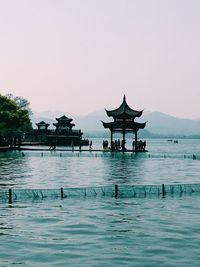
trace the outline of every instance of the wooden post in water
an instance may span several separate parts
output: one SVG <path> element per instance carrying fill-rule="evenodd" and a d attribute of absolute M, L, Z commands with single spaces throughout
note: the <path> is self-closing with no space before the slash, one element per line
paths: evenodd
<path fill-rule="evenodd" d="M 118 185 L 116 183 L 115 188 L 115 198 L 119 197 L 118 196 Z"/>
<path fill-rule="evenodd" d="M 12 202 L 12 189 L 9 189 L 9 204 L 13 203 Z"/>
<path fill-rule="evenodd" d="M 62 187 L 61 189 L 61 199 L 65 198 L 64 197 L 64 192 Z"/>

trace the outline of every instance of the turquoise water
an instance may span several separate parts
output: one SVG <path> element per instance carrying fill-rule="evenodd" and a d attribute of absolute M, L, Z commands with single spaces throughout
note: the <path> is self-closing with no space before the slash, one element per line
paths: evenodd
<path fill-rule="evenodd" d="M 199 213 L 200 195 L 182 196 L 148 198 L 120 198 L 104 197 L 52 199 L 33 201 L 15 202 L 11 204 L 5 203 L 0 203 L 0 266 L 11 266 L 15 265 L 28 266 L 129 266 L 199 266 L 200 229 L 199 224 L 200 217 Z M 144 154 L 121 153 L 71 152 L 60 151 L 52 152 L 47 151 L 43 153 L 35 151 L 0 153 L 0 184 L 2 189 L 13 188 L 48 188 L 96 186 L 136 184 L 199 183 L 200 163 L 198 159 L 200 152 L 200 140 L 181 140 L 176 144 L 162 140 L 148 140 L 148 153 Z M 95 139 L 93 143 L 95 148 L 101 147 L 101 140 Z M 191 159 L 193 154 L 198 155 L 196 160 Z"/>

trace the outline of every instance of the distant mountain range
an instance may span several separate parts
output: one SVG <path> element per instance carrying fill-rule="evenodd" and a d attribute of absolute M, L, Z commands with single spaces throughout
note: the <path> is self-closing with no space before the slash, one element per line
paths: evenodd
<path fill-rule="evenodd" d="M 139 122 L 143 122 L 147 121 L 146 128 L 140 131 L 140 135 L 147 137 L 157 137 L 164 136 L 162 137 L 174 136 L 178 136 L 182 137 L 187 136 L 195 137 L 200 136 L 200 120 L 187 119 L 183 119 L 179 118 L 156 111 L 152 112 L 144 112 L 140 118 L 136 118 L 135 121 Z M 50 124 L 50 128 L 55 128 L 52 123 L 56 122 L 56 118 L 66 115 L 67 117 L 72 118 L 75 125 L 74 129 L 81 129 L 85 135 L 89 135 L 93 134 L 98 135 L 106 135 L 110 133 L 104 129 L 102 125 L 101 120 L 106 122 L 108 121 L 112 121 L 112 118 L 107 117 L 105 110 L 99 110 L 84 116 L 80 116 L 75 114 L 59 111 L 55 111 L 35 112 L 31 117 L 32 123 L 34 128 L 36 128 L 35 124 L 43 120 L 44 121 Z"/>

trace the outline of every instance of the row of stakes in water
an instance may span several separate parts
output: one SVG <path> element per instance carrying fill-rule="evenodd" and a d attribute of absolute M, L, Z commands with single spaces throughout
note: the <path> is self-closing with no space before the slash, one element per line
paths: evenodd
<path fill-rule="evenodd" d="M 102 197 L 129 198 L 163 197 L 162 198 L 168 195 L 173 196 L 191 195 L 195 193 L 199 195 L 200 191 L 200 184 L 184 184 L 164 185 L 166 184 L 158 185 L 116 185 L 112 186 L 98 187 L 76 188 L 45 189 L 18 189 L 0 190 L 0 198 L 1 202 L 6 203 L 4 202 L 12 203 L 16 201 L 21 201 L 30 200 L 35 201 L 47 199 L 65 199 L 69 198 Z"/>
<path fill-rule="evenodd" d="M 148 154 L 144 157 L 153 158 L 177 158 L 190 159 L 197 160 L 195 159 L 200 159 L 200 156 L 198 155 L 192 154 L 194 155 L 186 155 L 184 154 L 181 158 L 181 155 L 177 155 L 155 154 Z M 92 153 L 91 156 L 100 157 L 107 155 L 108 155 L 108 153 L 104 154 L 106 155 L 99 153 Z M 135 158 L 135 153 L 132 153 L 128 155 L 128 157 Z M 111 152 L 111 156 L 113 157 L 117 157 L 118 155 L 118 154 Z M 84 154 L 81 153 L 75 153 L 74 155 L 78 157 L 79 157 Z M 45 153 L 41 152 L 41 157 L 44 157 L 45 155 Z M 62 157 L 63 157 L 63 153 L 59 153 L 59 156 Z M 25 155 L 25 154 L 23 151 L 22 154 L 23 158 Z"/>

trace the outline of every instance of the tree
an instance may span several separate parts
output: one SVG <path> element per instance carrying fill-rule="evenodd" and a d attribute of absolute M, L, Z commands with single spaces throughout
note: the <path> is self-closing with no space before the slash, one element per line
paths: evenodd
<path fill-rule="evenodd" d="M 0 93 L 0 135 L 8 136 L 12 136 L 13 137 L 29 129 L 32 129 L 32 125 L 29 117 L 30 109 L 28 108 L 29 102 L 26 100 L 22 98 L 18 97 L 13 97 L 12 95 L 2 96 Z"/>
<path fill-rule="evenodd" d="M 5 95 L 5 96 L 10 99 L 15 101 L 17 105 L 23 109 L 29 110 L 28 111 L 30 116 L 31 114 L 32 116 L 32 112 L 30 108 L 30 102 L 26 99 L 22 97 L 18 96 L 15 96 L 11 94 L 9 94 Z"/>

